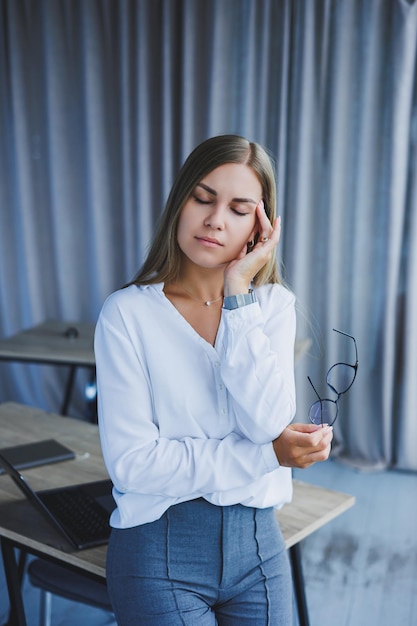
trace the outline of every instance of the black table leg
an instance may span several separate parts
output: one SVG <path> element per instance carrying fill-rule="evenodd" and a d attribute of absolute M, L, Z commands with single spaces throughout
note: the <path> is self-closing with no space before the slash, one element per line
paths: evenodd
<path fill-rule="evenodd" d="M 7 584 L 10 603 L 10 607 L 9 618 L 6 626 L 26 626 L 26 621 L 21 591 L 21 580 L 19 574 L 19 569 L 15 557 L 13 543 L 3 537 L 1 539 L 1 545 L 3 560 L 5 575 Z"/>
<path fill-rule="evenodd" d="M 77 366 L 72 365 L 74 366 L 70 366 L 70 370 L 66 386 L 64 400 L 60 411 L 61 415 L 67 415 L 68 408 L 71 398 Z"/>
<path fill-rule="evenodd" d="M 309 626 L 309 619 L 306 599 L 305 592 L 304 581 L 301 558 L 301 552 L 299 544 L 297 543 L 290 548 L 290 558 L 292 569 L 298 615 L 300 626 Z"/>

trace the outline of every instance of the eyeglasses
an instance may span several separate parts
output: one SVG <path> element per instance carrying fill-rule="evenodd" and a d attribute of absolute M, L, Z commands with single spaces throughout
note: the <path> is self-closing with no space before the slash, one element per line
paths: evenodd
<path fill-rule="evenodd" d="M 340 396 L 347 392 L 352 386 L 356 376 L 358 365 L 358 355 L 356 342 L 354 337 L 337 329 L 333 329 L 333 331 L 350 338 L 354 343 L 356 355 L 356 361 L 354 365 L 346 363 L 337 363 L 330 367 L 326 376 L 326 382 L 329 388 L 337 395 L 336 399 L 321 398 L 309 377 L 307 378 L 319 400 L 312 404 L 309 410 L 309 418 L 311 422 L 317 425 L 322 425 L 326 424 L 330 426 L 335 422 L 338 416 L 338 407 Z"/>

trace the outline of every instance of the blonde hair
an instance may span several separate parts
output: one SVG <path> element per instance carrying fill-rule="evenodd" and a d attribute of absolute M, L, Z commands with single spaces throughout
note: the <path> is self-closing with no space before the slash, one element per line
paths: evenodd
<path fill-rule="evenodd" d="M 141 285 L 175 281 L 178 277 L 181 261 L 181 255 L 177 240 L 178 221 L 183 207 L 193 192 L 197 184 L 212 171 L 223 164 L 232 163 L 245 164 L 252 168 L 262 184 L 262 196 L 266 213 L 272 224 L 276 214 L 276 184 L 273 166 L 270 158 L 262 146 L 237 135 L 223 135 L 208 139 L 199 145 L 191 152 L 179 172 L 174 182 L 163 213 L 160 218 L 154 238 L 145 262 L 132 281 L 128 285 L 134 284 Z M 275 252 L 269 261 L 256 275 L 253 281 L 255 285 L 282 282 L 278 270 Z"/>

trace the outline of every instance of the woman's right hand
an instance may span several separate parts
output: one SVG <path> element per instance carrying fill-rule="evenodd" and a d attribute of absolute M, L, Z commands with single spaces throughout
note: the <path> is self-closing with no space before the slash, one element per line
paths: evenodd
<path fill-rule="evenodd" d="M 256 207 L 256 212 L 258 224 L 259 240 L 249 253 L 246 242 L 237 258 L 231 261 L 227 266 L 224 273 L 224 296 L 234 295 L 247 292 L 248 287 L 255 276 L 269 260 L 274 249 L 277 245 L 279 241 L 281 232 L 281 219 L 277 217 L 272 225 L 266 213 L 262 199 Z"/>
<path fill-rule="evenodd" d="M 286 427 L 279 437 L 272 442 L 277 459 L 281 466 L 296 468 L 306 468 L 317 462 L 328 460 L 331 448 L 331 442 L 333 438 L 333 431 L 332 427 L 309 424 L 295 423 Z"/>

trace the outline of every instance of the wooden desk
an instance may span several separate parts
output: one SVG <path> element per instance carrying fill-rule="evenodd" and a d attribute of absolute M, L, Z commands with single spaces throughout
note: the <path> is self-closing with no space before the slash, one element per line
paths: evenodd
<path fill-rule="evenodd" d="M 0 340 L 0 360 L 66 366 L 70 366 L 70 370 L 60 414 L 66 415 L 73 387 L 76 370 L 80 367 L 95 368 L 95 359 L 93 343 L 95 325 L 91 323 L 77 323 L 53 320 L 49 320 L 34 327 L 21 331 L 10 337 Z M 75 328 L 78 333 L 78 337 L 68 337 L 64 334 L 68 328 Z"/>
<path fill-rule="evenodd" d="M 10 623 L 17 626 L 26 625 L 20 590 L 18 572 L 13 550 L 15 547 L 77 569 L 92 577 L 105 578 L 106 546 L 81 551 L 77 551 L 25 500 L 21 498 L 21 493 L 7 475 L 0 475 L 0 536 L 12 610 Z M 0 429 L 3 447 L 52 437 L 76 451 L 76 459 L 61 463 L 24 470 L 24 474 L 35 490 L 100 479 L 107 477 L 101 453 L 97 426 L 71 418 L 63 418 L 40 410 L 14 403 L 0 404 Z M 299 548 L 300 541 L 353 505 L 354 497 L 300 482 L 294 480 L 294 500 L 276 513 L 281 526 L 285 541 L 290 553 L 294 576 L 295 590 L 301 625 L 308 626 L 308 616 L 304 593 Z"/>

